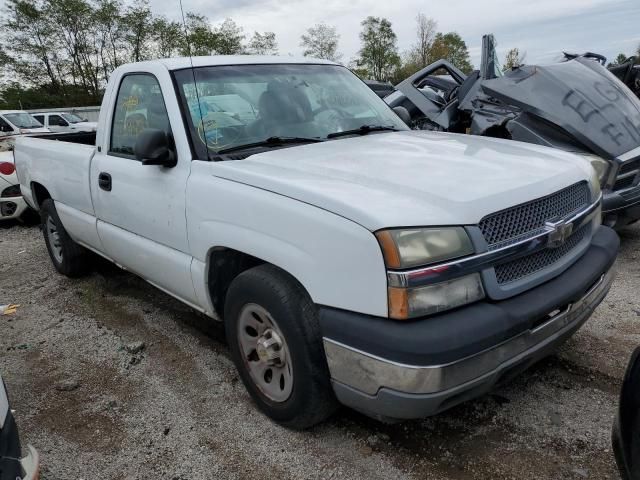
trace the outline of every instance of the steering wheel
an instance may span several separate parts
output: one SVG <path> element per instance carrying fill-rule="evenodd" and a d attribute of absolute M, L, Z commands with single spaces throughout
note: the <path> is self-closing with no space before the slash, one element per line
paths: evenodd
<path fill-rule="evenodd" d="M 312 111 L 314 121 L 318 115 L 322 115 L 325 111 L 329 114 L 322 116 L 326 118 L 320 118 L 320 122 L 324 124 L 330 132 L 340 131 L 343 127 L 344 120 L 352 117 L 348 113 L 339 107 L 328 106 L 326 104 Z"/>

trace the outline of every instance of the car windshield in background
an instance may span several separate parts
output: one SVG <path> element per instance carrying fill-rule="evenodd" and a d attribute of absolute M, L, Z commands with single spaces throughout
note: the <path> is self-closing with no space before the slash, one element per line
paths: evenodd
<path fill-rule="evenodd" d="M 82 118 L 74 114 L 63 113 L 61 116 L 68 122 L 72 124 L 74 124 L 79 123 L 84 121 Z"/>
<path fill-rule="evenodd" d="M 7 120 L 14 125 L 19 128 L 41 128 L 43 125 L 34 118 L 28 113 L 13 113 L 9 114 L 5 114 L 6 121 Z"/>
<path fill-rule="evenodd" d="M 333 65 L 293 64 L 270 64 L 265 65 L 212 66 L 178 71 L 175 74 L 183 104 L 189 110 L 191 132 L 200 154 L 214 153 L 224 150 L 238 150 L 243 146 L 269 139 L 280 138 L 292 138 L 324 140 L 334 133 L 356 130 L 363 134 L 373 130 L 357 130 L 365 126 L 385 127 L 389 130 L 409 130 L 406 126 L 388 106 L 370 89 L 345 67 Z"/>

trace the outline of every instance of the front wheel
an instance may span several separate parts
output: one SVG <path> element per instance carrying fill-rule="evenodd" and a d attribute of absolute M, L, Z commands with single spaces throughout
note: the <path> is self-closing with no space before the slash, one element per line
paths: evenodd
<path fill-rule="evenodd" d="M 271 265 L 262 265 L 243 272 L 233 281 L 226 296 L 225 307 L 225 326 L 233 360 L 248 391 L 260 409 L 273 420 L 289 428 L 304 429 L 322 421 L 332 414 L 337 405 L 332 389 L 318 322 L 317 309 L 302 286 L 285 272 Z"/>
<path fill-rule="evenodd" d="M 72 240 L 66 231 L 57 213 L 53 200 L 47 199 L 41 204 L 41 213 L 42 229 L 48 252 L 54 266 L 58 272 L 69 277 L 77 277 L 87 272 L 88 268 L 88 251 L 84 248 Z"/>

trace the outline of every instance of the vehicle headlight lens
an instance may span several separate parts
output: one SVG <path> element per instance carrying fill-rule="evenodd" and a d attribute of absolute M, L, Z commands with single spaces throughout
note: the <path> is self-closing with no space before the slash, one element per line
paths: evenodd
<path fill-rule="evenodd" d="M 447 227 L 445 228 L 425 228 L 385 230 L 377 232 L 376 236 L 383 250 L 386 266 L 393 269 L 404 269 L 447 260 L 471 254 L 474 252 L 471 242 L 463 227 Z"/>
<path fill-rule="evenodd" d="M 485 294 L 479 273 L 475 273 L 451 280 L 425 286 L 410 288 L 389 287 L 389 316 L 394 319 L 403 320 L 434 314 L 483 299 Z"/>

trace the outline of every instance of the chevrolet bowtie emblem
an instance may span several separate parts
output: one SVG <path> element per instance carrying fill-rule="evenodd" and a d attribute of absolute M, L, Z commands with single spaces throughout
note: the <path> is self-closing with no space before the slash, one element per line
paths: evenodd
<path fill-rule="evenodd" d="M 573 223 L 565 223 L 563 220 L 558 222 L 546 222 L 545 226 L 548 232 L 548 236 L 547 245 L 548 248 L 557 248 L 563 245 L 573 232 Z"/>

